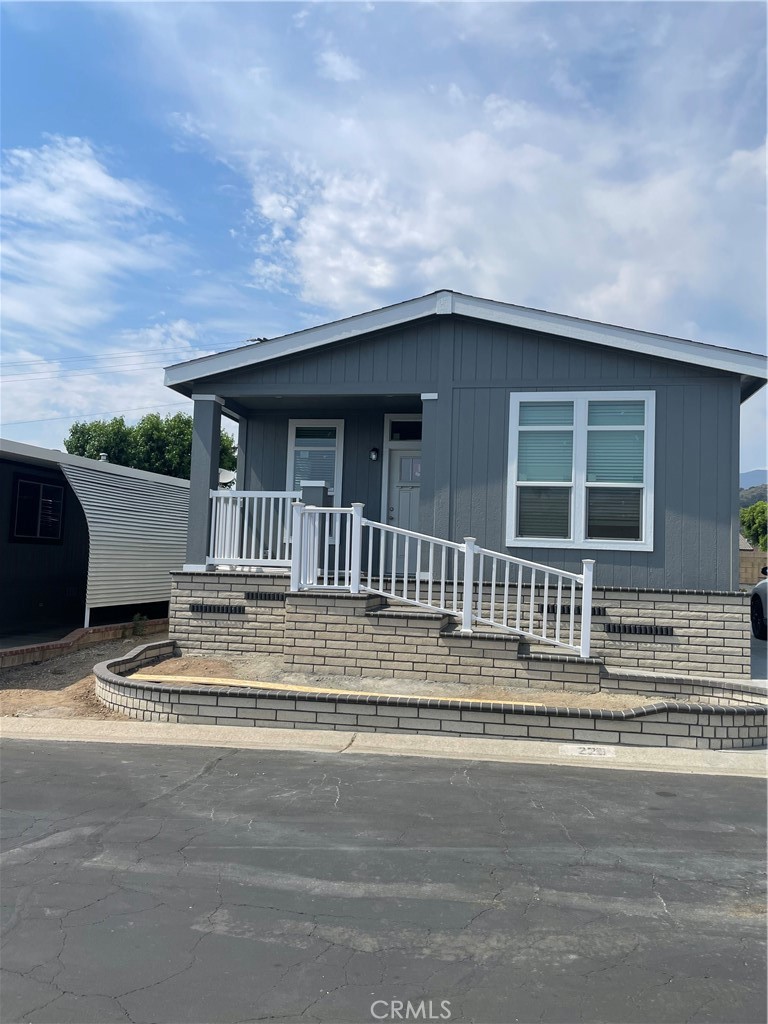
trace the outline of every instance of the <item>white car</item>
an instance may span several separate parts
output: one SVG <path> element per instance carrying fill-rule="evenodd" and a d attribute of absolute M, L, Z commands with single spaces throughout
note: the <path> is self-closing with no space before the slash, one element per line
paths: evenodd
<path fill-rule="evenodd" d="M 750 610 L 752 632 L 757 639 L 765 641 L 768 637 L 768 580 L 763 580 L 753 588 L 751 597 Z M 768 571 L 764 566 L 762 571 L 765 576 Z"/>

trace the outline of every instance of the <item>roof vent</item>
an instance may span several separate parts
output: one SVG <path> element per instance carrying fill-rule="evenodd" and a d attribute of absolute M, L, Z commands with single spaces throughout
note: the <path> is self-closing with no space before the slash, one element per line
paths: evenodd
<path fill-rule="evenodd" d="M 102 451 L 99 455 L 99 461 L 102 462 L 108 462 L 108 457 L 107 453 L 103 452 Z"/>

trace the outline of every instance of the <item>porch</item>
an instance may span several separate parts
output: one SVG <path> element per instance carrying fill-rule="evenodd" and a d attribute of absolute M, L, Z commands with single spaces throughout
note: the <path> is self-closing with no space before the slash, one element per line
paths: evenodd
<path fill-rule="evenodd" d="M 302 491 L 285 492 L 210 491 L 210 540 L 205 564 L 208 569 L 290 573 L 290 591 L 334 591 L 357 595 L 372 595 L 396 606 L 408 606 L 448 618 L 464 636 L 478 629 L 511 634 L 588 658 L 590 653 L 591 604 L 593 561 L 585 559 L 581 575 L 485 549 L 471 537 L 453 542 L 363 517 L 364 505 L 356 501 L 348 508 L 329 506 L 330 495 L 323 481 L 303 481 Z"/>

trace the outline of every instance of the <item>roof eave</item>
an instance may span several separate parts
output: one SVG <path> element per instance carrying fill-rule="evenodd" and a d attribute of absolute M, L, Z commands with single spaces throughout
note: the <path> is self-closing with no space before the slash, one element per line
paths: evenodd
<path fill-rule="evenodd" d="M 715 369 L 764 382 L 766 377 L 765 358 L 757 354 L 606 324 L 447 291 L 441 291 L 345 319 L 276 338 L 168 367 L 165 372 L 165 383 L 169 387 L 189 397 L 195 382 L 320 347 L 440 314 L 452 314 L 610 347 L 629 348 L 634 352 Z"/>

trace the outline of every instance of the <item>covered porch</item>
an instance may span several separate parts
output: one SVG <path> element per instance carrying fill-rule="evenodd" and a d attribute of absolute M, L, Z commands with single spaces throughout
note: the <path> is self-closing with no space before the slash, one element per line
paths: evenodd
<path fill-rule="evenodd" d="M 447 476 L 442 487 L 437 486 L 436 468 L 446 444 L 438 445 L 437 395 L 401 394 L 384 395 L 331 395 L 310 397 L 283 395 L 194 395 L 194 426 L 191 469 L 189 526 L 185 571 L 201 572 L 225 565 L 233 569 L 289 568 L 291 556 L 291 503 L 299 499 L 310 505 L 349 507 L 356 501 L 365 505 L 365 517 L 404 529 L 448 538 L 446 521 L 443 532 L 437 529 L 436 497 L 447 506 Z M 219 440 L 223 415 L 238 422 L 238 460 L 236 486 L 231 492 L 218 487 Z"/>

